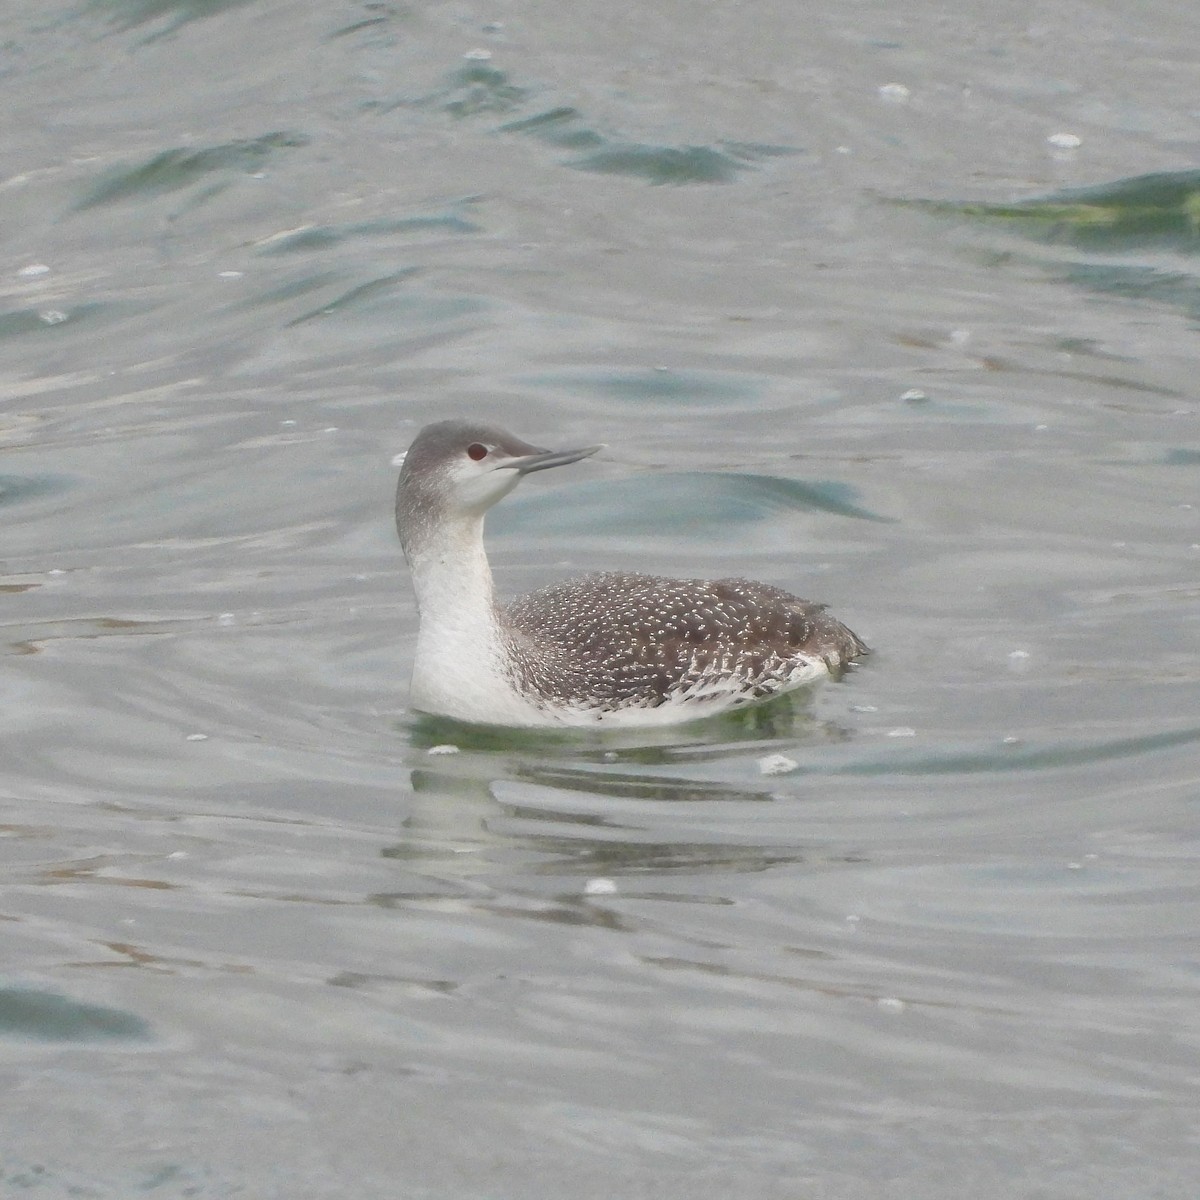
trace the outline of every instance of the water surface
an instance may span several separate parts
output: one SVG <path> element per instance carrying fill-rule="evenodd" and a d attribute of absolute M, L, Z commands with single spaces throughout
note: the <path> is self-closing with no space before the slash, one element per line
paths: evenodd
<path fill-rule="evenodd" d="M 1200 441 L 1189 179 L 1197 130 L 1188 21 L 1165 2 L 1081 24 L 1074 9 L 962 11 L 867 4 L 797 20 L 789 6 L 565 9 L 109 0 L 17 7 L 9 22 L 0 312 L 0 659 L 0 1193 L 46 1197 L 863 1197 L 1195 1197 L 1198 1096 Z M 737 718 L 636 735 L 518 734 L 419 718 L 405 704 L 417 620 L 391 522 L 392 460 L 425 421 L 475 413 L 544 445 L 610 444 L 603 456 L 526 482 L 489 522 L 497 583 L 506 594 L 599 567 L 762 579 L 829 603 L 877 652 L 842 682 Z M 1080 232 L 1080 203 L 1118 216 Z M 1160 225 L 1120 224 L 1153 200 Z"/>

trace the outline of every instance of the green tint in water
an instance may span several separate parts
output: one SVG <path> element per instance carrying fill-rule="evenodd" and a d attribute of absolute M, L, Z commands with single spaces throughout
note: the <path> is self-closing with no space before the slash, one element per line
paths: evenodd
<path fill-rule="evenodd" d="M 8 506 L 21 503 L 44 495 L 65 492 L 70 484 L 64 477 L 47 475 L 25 477 L 10 475 L 0 475 L 0 506 Z"/>
<path fill-rule="evenodd" d="M 1098 293 L 1161 304 L 1183 312 L 1193 319 L 1200 319 L 1200 279 L 1184 272 L 1162 270 L 1152 267 L 1101 262 L 1097 263 L 1084 262 L 1068 264 L 1062 272 L 1065 281 Z"/>
<path fill-rule="evenodd" d="M 15 987 L 0 988 L 0 1036 L 59 1042 L 88 1042 L 108 1040 L 144 1040 L 150 1035 L 150 1026 L 141 1018 L 117 1009 L 80 1003 L 58 993 Z"/>
<path fill-rule="evenodd" d="M 750 741 L 768 742 L 782 736 L 797 736 L 817 727 L 810 708 L 812 690 L 806 688 L 787 693 L 761 704 L 671 726 L 639 728 L 522 728 L 464 723 L 451 718 L 414 712 L 406 733 L 413 746 L 427 752 L 435 746 L 452 745 L 460 751 L 484 753 L 515 752 L 532 755 L 542 763 L 579 762 L 661 764 L 688 757 L 695 748 L 727 747 Z"/>
<path fill-rule="evenodd" d="M 1194 252 L 1200 248 L 1200 170 L 1144 175 L 1086 188 L 1066 190 L 1043 197 L 1011 203 L 915 200 L 901 202 L 939 214 L 1004 222 L 1035 238 L 1072 243 L 1086 248 L 1119 251 L 1150 245 L 1164 246 Z"/>

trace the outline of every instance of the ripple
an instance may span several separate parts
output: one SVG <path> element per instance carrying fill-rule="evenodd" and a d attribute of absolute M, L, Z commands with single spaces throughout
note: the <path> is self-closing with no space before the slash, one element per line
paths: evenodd
<path fill-rule="evenodd" d="M 664 369 L 617 371 L 612 370 L 556 372 L 523 377 L 522 383 L 550 389 L 557 394 L 565 388 L 575 391 L 590 392 L 598 396 L 643 404 L 648 401 L 726 406 L 731 401 L 757 400 L 763 392 L 763 385 L 757 377 L 732 373 L 670 370 Z"/>
<path fill-rule="evenodd" d="M 167 36 L 190 22 L 214 17 L 227 10 L 231 10 L 251 4 L 254 0 L 120 0 L 119 4 L 111 1 L 106 4 L 92 3 L 91 8 L 102 7 L 110 12 L 110 21 L 122 32 L 168 17 L 170 21 L 157 37 Z"/>
<path fill-rule="evenodd" d="M 135 302 L 117 301 L 75 303 L 64 309 L 45 307 L 21 309 L 0 313 L 0 339 L 31 335 L 61 336 L 62 332 L 72 332 L 82 322 L 97 323 L 97 318 L 113 320 L 145 311 L 148 306 Z"/>
<path fill-rule="evenodd" d="M 420 104 L 437 107 L 451 116 L 460 119 L 487 113 L 501 113 L 511 111 L 524 101 L 529 94 L 529 89 L 513 83 L 507 72 L 488 62 L 472 61 L 454 71 L 444 86 L 424 98 Z"/>
<path fill-rule="evenodd" d="M 419 273 L 416 268 L 409 268 L 389 275 L 378 277 L 356 285 L 327 301 L 320 306 L 288 322 L 288 327 L 299 325 L 316 318 L 326 317 L 345 310 L 355 310 L 374 305 L 381 297 L 391 297 L 398 287 Z"/>
<path fill-rule="evenodd" d="M 619 489 L 606 482 L 577 485 L 563 493 L 537 494 L 496 512 L 493 526 L 498 533 L 517 531 L 529 524 L 551 525 L 556 531 L 610 533 L 616 528 L 627 534 L 700 535 L 722 526 L 728 529 L 760 522 L 782 513 L 820 512 L 881 523 L 892 520 L 856 504 L 857 488 L 837 481 L 804 481 L 752 474 L 693 472 L 640 475 L 623 482 Z"/>
<path fill-rule="evenodd" d="M 576 151 L 588 151 L 581 157 L 568 160 L 563 165 L 579 170 L 635 176 L 656 184 L 729 183 L 762 159 L 796 153 L 793 148 L 753 143 L 723 143 L 715 147 L 693 145 L 678 147 L 611 140 L 584 124 L 583 114 L 575 107 L 563 106 L 502 125 L 499 131 L 530 136 L 549 145 Z"/>
<path fill-rule="evenodd" d="M 653 144 L 606 134 L 591 126 L 582 110 L 570 105 L 555 105 L 543 111 L 507 121 L 496 127 L 495 133 L 528 137 L 554 148 L 582 153 L 561 163 L 570 169 L 637 178 L 655 185 L 727 184 L 767 159 L 799 153 L 794 147 L 749 141 L 722 141 L 712 145 L 678 145 Z M 413 102 L 419 107 L 435 108 L 458 120 L 488 115 L 515 113 L 532 98 L 535 88 L 514 82 L 507 71 L 488 60 L 473 60 L 457 68 L 442 86 Z M 396 103 L 367 105 L 388 112 Z"/>
<path fill-rule="evenodd" d="M 582 126 L 582 115 L 578 109 L 568 106 L 555 108 L 532 117 L 510 122 L 500 127 L 501 132 L 529 135 L 548 144 L 575 150 L 603 146 L 606 140 L 596 131 Z"/>
<path fill-rule="evenodd" d="M 278 131 L 250 139 L 241 139 L 198 149 L 180 147 L 164 151 L 141 164 L 113 168 L 103 173 L 73 208 L 78 212 L 93 208 L 182 190 L 210 177 L 230 173 L 249 174 L 262 170 L 271 158 L 280 152 L 308 145 L 308 136 L 299 133 Z"/>
<path fill-rule="evenodd" d="M 637 143 L 618 143 L 602 147 L 582 157 L 570 160 L 564 164 L 572 169 L 637 177 L 656 185 L 673 184 L 731 183 L 763 157 L 796 152 L 781 148 L 765 148 L 755 155 L 747 151 L 731 152 L 728 148 L 690 145 L 680 147 L 648 145 Z"/>
<path fill-rule="evenodd" d="M 1167 271 L 1151 266 L 1101 262 L 1068 264 L 1061 269 L 1064 281 L 1097 293 L 1159 304 L 1182 311 L 1192 318 L 1200 317 L 1200 279 L 1185 272 Z"/>
<path fill-rule="evenodd" d="M 920 776 L 967 775 L 1019 771 L 1042 771 L 1138 757 L 1174 747 L 1200 742 L 1200 728 L 1186 728 L 1131 737 L 1089 741 L 1065 741 L 1040 745 L 1007 746 L 995 743 L 975 750 L 926 752 L 914 750 L 814 766 L 799 766 L 793 775 L 817 774 L 873 776 L 916 775 Z"/>
<path fill-rule="evenodd" d="M 445 210 L 413 215 L 334 225 L 315 225 L 274 235 L 259 245 L 259 252 L 265 255 L 282 255 L 300 252 L 322 251 L 350 240 L 369 239 L 426 232 L 460 234 L 477 233 L 482 227 L 465 217 L 457 206 Z"/>

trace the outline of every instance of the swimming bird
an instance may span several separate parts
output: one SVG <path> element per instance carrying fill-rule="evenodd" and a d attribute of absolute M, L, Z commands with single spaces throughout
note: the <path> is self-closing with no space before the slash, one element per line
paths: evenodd
<path fill-rule="evenodd" d="M 667 725 L 762 701 L 826 675 L 840 676 L 847 663 L 869 651 L 863 641 L 818 606 L 771 585 L 733 578 L 708 581 L 612 571 L 562 581 L 504 604 L 497 600 L 483 540 L 485 512 L 529 474 L 579 461 L 605 447 L 598 445 L 559 451 L 540 449 L 491 424 L 445 419 L 422 428 L 405 455 L 397 486 L 395 520 L 416 593 L 419 627 L 411 689 L 413 708 L 470 722 L 514 726 L 612 726 Z"/>

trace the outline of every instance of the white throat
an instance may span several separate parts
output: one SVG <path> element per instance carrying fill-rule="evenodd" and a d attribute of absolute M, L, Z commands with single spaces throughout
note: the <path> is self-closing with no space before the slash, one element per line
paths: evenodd
<path fill-rule="evenodd" d="M 518 695 L 509 679 L 491 573 L 483 543 L 483 514 L 448 520 L 427 532 L 417 545 L 406 549 L 419 611 L 419 628 L 410 695 L 414 706 L 422 711 L 447 713 L 466 721 L 490 722 L 527 720 L 532 706 Z"/>

